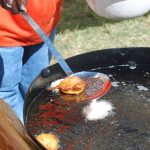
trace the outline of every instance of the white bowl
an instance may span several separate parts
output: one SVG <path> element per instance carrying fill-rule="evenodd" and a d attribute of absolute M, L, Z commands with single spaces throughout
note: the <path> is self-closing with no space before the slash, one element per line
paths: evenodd
<path fill-rule="evenodd" d="M 141 16 L 150 11 L 150 0 L 86 0 L 91 9 L 98 15 L 106 18 L 115 19 L 125 19 L 135 17 Z"/>

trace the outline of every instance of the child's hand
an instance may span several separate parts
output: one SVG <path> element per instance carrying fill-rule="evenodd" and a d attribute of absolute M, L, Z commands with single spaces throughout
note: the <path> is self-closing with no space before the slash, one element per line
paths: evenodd
<path fill-rule="evenodd" d="M 0 0 L 0 4 L 3 8 L 11 11 L 12 13 L 17 14 L 18 14 L 23 11 L 26 11 L 26 8 L 27 0 Z"/>

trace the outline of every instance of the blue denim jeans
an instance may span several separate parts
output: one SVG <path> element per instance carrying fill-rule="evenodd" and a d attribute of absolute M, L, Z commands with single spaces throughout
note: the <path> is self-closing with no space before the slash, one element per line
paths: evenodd
<path fill-rule="evenodd" d="M 30 46 L 22 47 L 0 47 L 0 98 L 1 98 L 7 103 L 11 106 L 16 113 L 19 119 L 23 122 L 23 110 L 24 98 L 27 91 L 33 80 L 38 76 L 42 69 L 48 66 L 50 62 L 51 57 L 51 53 L 50 53 L 46 44 L 42 43 L 39 44 Z M 51 34 L 50 38 L 52 42 L 53 40 L 54 42 L 55 31 L 55 29 Z"/>

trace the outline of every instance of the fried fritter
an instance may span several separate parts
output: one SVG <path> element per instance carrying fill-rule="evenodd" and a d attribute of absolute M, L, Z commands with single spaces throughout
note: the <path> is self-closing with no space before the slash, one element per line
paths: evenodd
<path fill-rule="evenodd" d="M 59 90 L 64 93 L 69 94 L 77 94 L 81 93 L 84 89 L 86 84 L 85 83 L 80 77 L 76 76 L 72 76 L 68 77 L 60 82 L 59 86 Z"/>
<path fill-rule="evenodd" d="M 54 134 L 50 133 L 46 134 L 47 133 L 42 133 L 37 136 L 36 137 L 37 140 L 48 150 L 58 150 L 59 146 L 59 140 L 58 139 Z"/>

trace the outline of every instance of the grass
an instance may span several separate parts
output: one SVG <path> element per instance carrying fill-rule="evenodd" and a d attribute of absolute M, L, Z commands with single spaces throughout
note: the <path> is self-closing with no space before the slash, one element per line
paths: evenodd
<path fill-rule="evenodd" d="M 61 53 L 64 58 L 67 58 L 78 54 L 96 50 L 109 48 L 130 47 L 149 47 L 150 45 L 150 13 L 147 14 L 141 17 L 125 20 L 119 21 L 109 20 L 98 16 L 94 14 L 94 13 L 88 6 L 85 0 L 84 1 L 78 0 L 65 0 L 63 6 L 62 17 L 59 24 L 58 28 L 58 32 L 56 36 L 55 43 L 55 44 L 57 48 Z"/>

